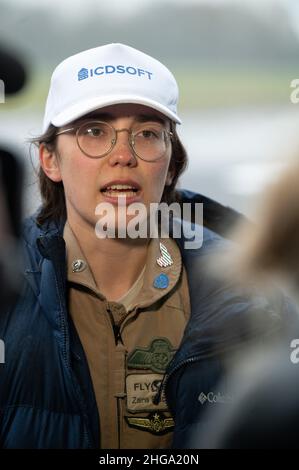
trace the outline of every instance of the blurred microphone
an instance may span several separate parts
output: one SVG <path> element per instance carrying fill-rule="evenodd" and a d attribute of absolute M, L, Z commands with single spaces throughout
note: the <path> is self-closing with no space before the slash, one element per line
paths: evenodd
<path fill-rule="evenodd" d="M 2 147 L 0 141 L 0 282 L 1 286 L 0 293 L 0 311 L 10 307 L 16 299 L 20 287 L 21 271 L 21 258 L 19 244 L 22 210 L 22 190 L 23 172 L 21 163 L 18 157 L 12 150 Z M 20 91 L 26 83 L 27 75 L 24 65 L 19 61 L 17 57 L 7 51 L 0 49 L 0 80 L 2 80 L 4 85 L 4 95 L 11 95 Z M 5 106 L 4 101 L 0 106 Z"/>
<path fill-rule="evenodd" d="M 22 212 L 21 208 L 22 204 L 22 168 L 18 158 L 8 151 L 0 148 L 0 186 L 2 193 L 2 201 L 6 209 L 8 223 L 10 232 L 12 236 L 18 238 L 20 234 L 20 223 Z"/>
<path fill-rule="evenodd" d="M 9 95 L 16 93 L 22 89 L 25 84 L 27 75 L 25 69 L 23 65 L 18 59 L 18 58 L 12 55 L 8 52 L 0 49 L 0 79 L 4 82 L 5 90 L 5 94 Z"/>
<path fill-rule="evenodd" d="M 17 157 L 10 152 L 0 148 L 0 280 L 1 284 L 0 299 L 0 310 L 9 307 L 17 296 L 20 285 L 21 276 L 21 256 L 19 248 L 19 243 L 22 209 L 21 211 L 22 201 L 22 186 L 23 174 L 21 165 Z"/>

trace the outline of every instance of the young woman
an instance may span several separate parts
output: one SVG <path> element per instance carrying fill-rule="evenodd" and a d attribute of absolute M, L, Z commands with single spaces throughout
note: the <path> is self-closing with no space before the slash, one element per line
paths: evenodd
<path fill-rule="evenodd" d="M 210 403 L 202 398 L 220 392 L 216 385 L 223 371 L 222 357 L 228 350 L 233 351 L 241 341 L 264 334 L 264 328 L 251 327 L 250 319 L 259 311 L 268 330 L 276 328 L 280 314 L 273 315 L 273 306 L 258 297 L 255 301 L 233 287 L 209 278 L 205 271 L 205 255 L 226 242 L 210 230 L 197 226 L 194 230 L 203 234 L 202 247 L 195 249 L 187 249 L 184 241 L 190 238 L 191 230 L 183 220 L 176 220 L 177 227 L 184 227 L 179 238 L 163 233 L 153 236 L 150 216 L 153 205 L 163 202 L 168 204 L 179 199 L 175 184 L 186 165 L 186 154 L 176 132 L 178 88 L 174 77 L 164 65 L 140 51 L 121 44 L 109 44 L 74 55 L 58 65 L 53 74 L 45 113 L 43 134 L 37 139 L 40 155 L 40 184 L 42 205 L 38 213 L 24 223 L 24 286 L 16 306 L 0 317 L 0 336 L 5 342 L 5 362 L 2 366 L 0 388 L 0 445 L 9 448 L 166 448 L 171 446 L 184 447 L 193 424 L 200 421 L 202 409 Z M 193 204 L 201 197 L 187 191 L 180 194 L 181 203 Z M 139 225 L 139 235 L 132 229 L 137 204 L 144 209 Z M 99 221 L 104 214 L 105 224 L 99 231 Z M 281 310 L 288 310 L 283 301 Z"/>

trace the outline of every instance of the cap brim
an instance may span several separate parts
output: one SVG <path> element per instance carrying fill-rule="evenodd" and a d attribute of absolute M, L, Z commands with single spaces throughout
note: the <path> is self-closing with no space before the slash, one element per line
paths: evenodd
<path fill-rule="evenodd" d="M 135 95 L 113 95 L 104 97 L 88 99 L 75 104 L 69 107 L 51 119 L 51 123 L 56 127 L 60 127 L 70 123 L 75 120 L 97 109 L 116 104 L 138 104 L 150 107 L 160 112 L 178 124 L 181 124 L 181 121 L 177 114 L 173 112 L 158 102 Z M 50 123 L 44 123 L 44 132 L 46 131 Z"/>

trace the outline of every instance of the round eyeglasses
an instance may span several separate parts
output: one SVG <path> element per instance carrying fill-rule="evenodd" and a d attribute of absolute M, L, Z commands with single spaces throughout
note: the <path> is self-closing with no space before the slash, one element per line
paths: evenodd
<path fill-rule="evenodd" d="M 164 157 L 170 142 L 173 137 L 173 133 L 165 129 L 161 124 L 157 122 L 141 124 L 130 130 L 125 128 L 121 129 L 116 129 L 111 125 L 105 122 L 99 121 L 90 121 L 79 125 L 59 131 L 56 136 L 66 133 L 75 133 L 77 144 L 81 151 L 87 156 L 91 158 L 101 158 L 110 153 L 117 141 L 118 132 L 128 131 L 128 136 L 129 144 L 134 154 L 141 159 L 145 161 L 152 162 L 156 161 Z"/>

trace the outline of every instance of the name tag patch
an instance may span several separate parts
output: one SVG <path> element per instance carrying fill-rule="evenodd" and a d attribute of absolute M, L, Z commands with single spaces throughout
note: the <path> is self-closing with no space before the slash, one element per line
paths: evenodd
<path fill-rule="evenodd" d="M 164 393 L 162 395 L 160 403 L 156 405 L 152 402 L 159 389 L 159 387 L 164 376 L 160 374 L 131 374 L 126 377 L 127 405 L 127 410 L 133 413 L 136 412 L 140 412 L 160 410 L 168 410 Z"/>

